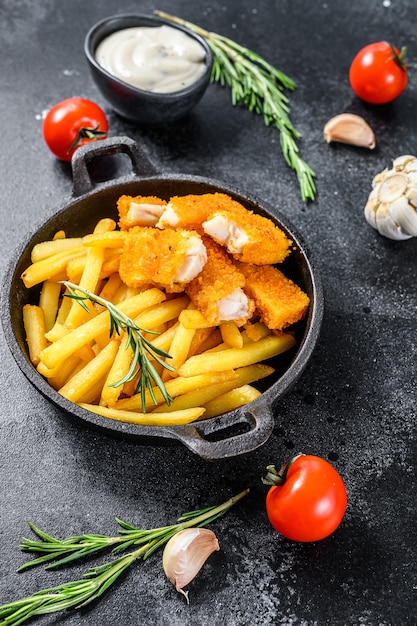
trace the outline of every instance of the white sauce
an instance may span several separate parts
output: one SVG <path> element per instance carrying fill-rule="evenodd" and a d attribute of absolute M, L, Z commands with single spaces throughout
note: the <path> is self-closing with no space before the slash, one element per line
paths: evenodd
<path fill-rule="evenodd" d="M 96 52 L 96 59 L 99 64 L 110 73 L 121 80 L 145 91 L 161 93 L 168 93 L 181 90 L 195 82 L 205 71 L 205 51 L 199 42 L 180 30 L 166 25 L 158 27 L 134 27 L 121 30 L 111 34 L 98 45 Z"/>

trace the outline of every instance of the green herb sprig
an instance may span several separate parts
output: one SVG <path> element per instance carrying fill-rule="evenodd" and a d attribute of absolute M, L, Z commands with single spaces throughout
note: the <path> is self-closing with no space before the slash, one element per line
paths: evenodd
<path fill-rule="evenodd" d="M 135 389 L 135 393 L 140 391 L 142 400 L 142 412 L 146 413 L 145 393 L 147 388 L 153 401 L 157 405 L 152 380 L 161 391 L 165 401 L 168 405 L 172 402 L 172 398 L 168 393 L 164 384 L 152 361 L 154 360 L 169 371 L 173 371 L 173 367 L 163 359 L 171 358 L 167 352 L 154 346 L 144 335 L 144 333 L 159 334 L 158 332 L 145 329 L 136 325 L 134 321 L 118 309 L 114 304 L 82 287 L 68 281 L 63 281 L 63 285 L 69 290 L 65 296 L 74 299 L 89 313 L 89 309 L 84 301 L 88 300 L 104 307 L 108 310 L 110 317 L 110 324 L 109 333 L 111 338 L 114 334 L 127 333 L 126 349 L 131 348 L 133 353 L 133 357 L 128 371 L 123 378 L 110 386 L 117 387 L 133 380 L 140 375 Z"/>
<path fill-rule="evenodd" d="M 44 569 L 54 569 L 94 554 L 106 548 L 112 548 L 111 552 L 115 553 L 134 546 L 140 546 L 118 558 L 89 569 L 82 579 L 65 583 L 39 591 L 27 597 L 0 606 L 0 626 L 18 626 L 33 617 L 73 608 L 78 609 L 101 597 L 126 570 L 139 558 L 145 560 L 155 551 L 165 545 L 170 538 L 185 528 L 205 526 L 224 514 L 236 503 L 249 493 L 249 488 L 218 506 L 213 506 L 183 514 L 174 525 L 149 530 L 139 529 L 117 518 L 117 522 L 121 528 L 120 535 L 113 537 L 104 535 L 86 534 L 59 540 L 42 531 L 33 524 L 29 524 L 33 532 L 39 537 L 40 542 L 23 538 L 20 548 L 24 551 L 45 554 L 20 567 L 18 572 L 55 560 Z"/>
<path fill-rule="evenodd" d="M 274 67 L 258 54 L 222 35 L 208 31 L 190 22 L 161 11 L 154 11 L 157 15 L 174 23 L 184 26 L 202 36 L 207 42 L 213 52 L 213 65 L 211 81 L 230 87 L 233 106 L 240 104 L 252 111 L 263 116 L 265 124 L 277 128 L 280 133 L 280 142 L 283 155 L 290 168 L 296 173 L 299 183 L 302 199 L 306 201 L 315 199 L 316 189 L 314 179 L 315 173 L 302 158 L 296 141 L 302 136 L 294 127 L 289 116 L 289 100 L 283 89 L 293 91 L 296 87 L 295 82 L 284 73 Z"/>

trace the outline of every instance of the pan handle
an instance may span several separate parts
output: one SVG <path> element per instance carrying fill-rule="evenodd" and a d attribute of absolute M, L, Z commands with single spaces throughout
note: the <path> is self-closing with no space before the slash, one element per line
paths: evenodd
<path fill-rule="evenodd" d="M 275 423 L 271 406 L 264 403 L 250 409 L 243 407 L 230 414 L 227 418 L 227 426 L 224 425 L 224 417 L 215 419 L 197 421 L 191 424 L 170 430 L 171 434 L 179 440 L 195 454 L 208 461 L 217 460 L 233 457 L 251 452 L 265 443 L 272 433 Z M 241 431 L 237 435 L 235 431 Z"/>
<path fill-rule="evenodd" d="M 95 186 L 90 174 L 88 167 L 89 163 L 95 158 L 117 154 L 126 154 L 130 159 L 132 167 L 132 172 L 137 176 L 152 176 L 156 174 L 157 170 L 137 143 L 131 138 L 124 136 L 118 136 L 116 137 L 109 137 L 105 139 L 88 143 L 79 147 L 74 153 L 71 162 L 73 177 L 73 195 L 77 197 L 85 194 L 93 190 Z"/>

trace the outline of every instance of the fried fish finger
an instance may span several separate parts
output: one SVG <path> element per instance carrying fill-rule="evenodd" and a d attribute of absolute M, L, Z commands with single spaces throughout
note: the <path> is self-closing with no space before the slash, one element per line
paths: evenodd
<path fill-rule="evenodd" d="M 128 230 L 133 227 L 138 226 L 155 226 L 159 219 L 167 203 L 163 200 L 154 196 L 137 196 L 133 197 L 128 195 L 122 195 L 117 202 L 117 206 L 119 217 L 119 226 L 121 230 Z"/>
<path fill-rule="evenodd" d="M 207 259 L 206 249 L 200 236 L 195 231 L 177 230 L 162 230 L 144 227 L 134 227 L 127 232 L 124 247 L 120 258 L 119 273 L 123 282 L 129 286 L 139 288 L 145 285 L 154 285 L 164 289 L 170 293 L 183 291 L 185 285 L 195 278 L 201 271 Z"/>
<path fill-rule="evenodd" d="M 230 211 L 222 209 L 212 213 L 209 219 L 203 223 L 203 230 L 205 234 L 210 236 L 220 244 L 225 246 L 228 251 L 237 260 L 258 265 L 281 263 L 289 255 L 291 242 L 282 230 L 275 225 L 271 220 L 243 208 L 240 210 Z"/>
<path fill-rule="evenodd" d="M 219 324 L 224 321 L 235 321 L 239 326 L 244 324 L 252 316 L 254 309 L 254 302 L 244 293 L 245 277 L 235 266 L 224 249 L 209 238 L 204 238 L 204 242 L 207 252 L 207 261 L 199 275 L 190 282 L 184 289 L 196 307 L 208 321 L 215 325 Z"/>
<path fill-rule="evenodd" d="M 310 300 L 307 294 L 297 285 L 277 268 L 271 265 L 257 266 L 241 263 L 236 263 L 237 267 L 245 277 L 245 292 L 254 301 L 257 313 L 268 328 L 275 330 L 281 330 L 301 320 L 307 312 Z"/>

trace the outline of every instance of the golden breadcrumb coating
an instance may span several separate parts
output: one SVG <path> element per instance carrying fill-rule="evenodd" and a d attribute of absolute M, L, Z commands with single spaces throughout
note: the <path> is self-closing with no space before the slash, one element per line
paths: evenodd
<path fill-rule="evenodd" d="M 157 226 L 160 228 L 178 228 L 193 229 L 202 232 L 202 224 L 210 215 L 214 211 L 221 208 L 224 204 L 230 202 L 231 198 L 225 194 L 219 193 L 208 193 L 206 194 L 191 194 L 183 196 L 172 196 L 168 204 L 168 210 L 166 216 L 163 213 Z"/>
<path fill-rule="evenodd" d="M 201 238 L 195 231 L 173 230 L 161 230 L 149 227 L 134 227 L 128 231 L 120 260 L 119 274 L 124 283 L 132 287 L 138 287 L 151 284 L 165 289 L 169 292 L 180 292 L 184 290 L 185 282 L 179 281 L 178 275 L 187 260 L 191 242 L 197 238 L 201 242 Z M 201 246 L 205 253 L 204 245 Z"/>
<path fill-rule="evenodd" d="M 203 230 L 221 245 L 225 245 L 228 251 L 237 260 L 247 263 L 259 265 L 280 263 L 288 256 L 292 242 L 280 228 L 269 219 L 251 211 L 229 198 L 230 203 L 225 203 L 223 207 L 212 212 L 207 220 L 203 224 Z M 216 224 L 221 224 L 220 229 Z"/>
<path fill-rule="evenodd" d="M 282 262 L 290 252 L 291 242 L 280 228 L 270 219 L 259 215 L 248 209 L 227 194 L 218 192 L 197 195 L 175 196 L 171 198 L 157 224 L 157 228 L 190 228 L 208 235 L 221 245 L 226 246 L 227 250 L 238 260 L 249 263 L 260 264 L 272 264 Z M 220 231 L 218 225 L 220 219 L 222 223 Z"/>
<path fill-rule="evenodd" d="M 134 197 L 127 195 L 122 195 L 117 202 L 117 208 L 119 216 L 119 220 L 118 225 L 121 230 L 128 230 L 135 226 L 145 226 L 154 225 L 158 220 L 161 213 L 166 205 L 166 201 L 154 196 L 141 196 L 139 195 Z M 149 222 L 149 216 L 145 224 L 143 218 L 141 219 L 137 217 L 137 209 L 141 208 L 137 205 L 145 205 L 143 209 L 148 209 L 146 213 L 150 212 L 152 207 L 154 206 L 155 216 L 153 220 L 153 224 Z"/>
<path fill-rule="evenodd" d="M 271 265 L 255 266 L 237 262 L 237 268 L 242 272 L 246 279 L 245 290 L 248 296 L 254 300 L 257 313 L 268 328 L 275 330 L 281 330 L 302 319 L 307 312 L 310 300 L 306 293 L 290 279 L 285 276 L 280 270 Z"/>
<path fill-rule="evenodd" d="M 185 287 L 185 291 L 198 310 L 202 313 L 209 322 L 215 325 L 221 322 L 219 307 L 219 301 L 229 297 L 237 290 L 241 291 L 245 283 L 245 277 L 236 267 L 224 249 L 209 238 L 203 238 L 207 253 L 207 262 L 198 276 Z M 247 311 L 234 320 L 239 325 L 243 325 L 252 316 L 254 309 L 254 302 L 245 298 Z"/>

